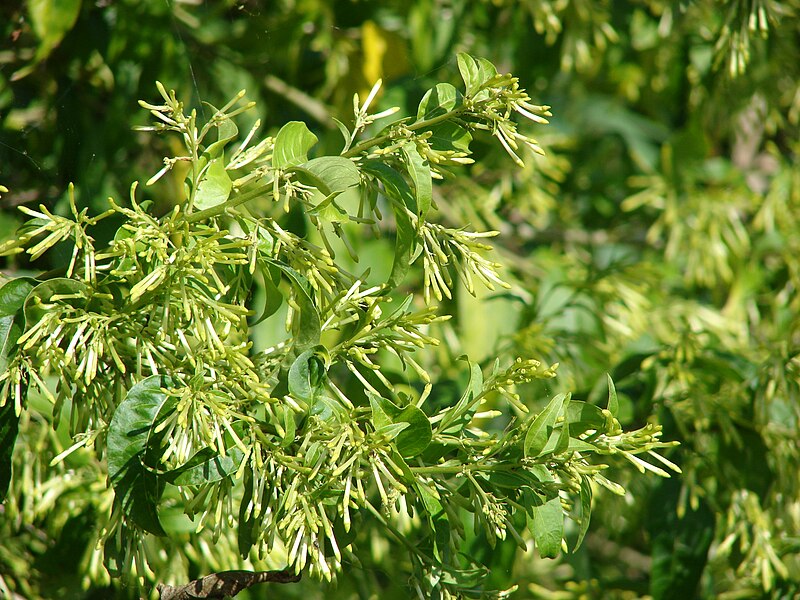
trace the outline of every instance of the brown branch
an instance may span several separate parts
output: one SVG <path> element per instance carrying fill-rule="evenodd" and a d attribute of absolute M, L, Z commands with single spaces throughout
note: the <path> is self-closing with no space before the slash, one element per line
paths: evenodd
<path fill-rule="evenodd" d="M 173 586 L 160 584 L 156 587 L 160 595 L 160 600 L 220 599 L 237 595 L 241 591 L 259 583 L 271 582 L 280 583 L 294 583 L 300 581 L 301 576 L 287 569 L 282 571 L 261 571 L 257 572 L 240 570 L 227 571 L 214 573 L 180 586 Z"/>

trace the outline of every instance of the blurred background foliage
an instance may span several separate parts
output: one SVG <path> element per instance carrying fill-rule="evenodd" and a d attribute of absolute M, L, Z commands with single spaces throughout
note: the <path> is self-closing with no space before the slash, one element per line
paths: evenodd
<path fill-rule="evenodd" d="M 0 199 L 0 238 L 10 237 L 20 222 L 17 205 L 66 210 L 65 187 L 75 181 L 80 204 L 100 212 L 109 196 L 126 199 L 130 183 L 156 173 L 174 141 L 131 131 L 149 119 L 135 101 L 154 98 L 157 79 L 206 112 L 244 87 L 268 133 L 292 118 L 308 122 L 327 152 L 338 153 L 342 139 L 329 118 L 351 119 L 353 91 L 364 95 L 379 77 L 387 84 L 378 109 L 395 105 L 412 115 L 423 92 L 439 81 L 456 80 L 455 53 L 480 55 L 518 76 L 535 101 L 553 106 L 552 125 L 536 132 L 547 157 L 524 156 L 527 166 L 519 170 L 489 144 L 479 147 L 475 164 L 438 186 L 437 201 L 446 225 L 497 229 L 496 254 L 507 266 L 512 289 L 475 298 L 461 292 L 451 302 L 456 319 L 440 325 L 441 351 L 427 367 L 439 377 L 433 396 L 458 394 L 464 383 L 455 359 L 464 352 L 488 365 L 496 356 L 521 354 L 560 364 L 559 376 L 532 398 L 570 389 L 580 400 L 601 401 L 607 371 L 617 383 L 624 427 L 655 420 L 683 445 L 670 456 L 685 473 L 665 482 L 621 470 L 613 475 L 630 490 L 622 499 L 598 492 L 591 531 L 582 550 L 553 561 L 513 553 L 513 541 L 484 552 L 498 588 L 520 583 L 517 598 L 794 598 L 800 594 L 800 170 L 800 2 L 796 0 L 675 1 L 669 0 L 559 0 L 247 1 L 31 0 L 0 5 L 0 182 L 11 190 Z M 108 598 L 113 592 L 81 577 L 92 549 L 85 548 L 92 507 L 76 473 L 58 473 L 61 487 L 47 488 L 52 473 L 37 466 L 14 472 L 26 505 L 0 507 L 0 596 L 32 598 Z M 389 546 L 375 538 L 370 556 L 343 574 L 334 593 L 313 580 L 280 589 L 287 597 L 404 598 Z M 44 466 L 62 441 L 32 418 L 17 443 Z M 186 550 L 191 572 L 235 565 L 235 550 L 220 546 Z M 182 174 L 176 169 L 146 192 L 163 212 L 183 193 Z M 389 240 L 360 240 L 357 250 L 380 270 Z M 15 272 L 53 268 L 16 257 L 1 266 Z M 303 223 L 288 215 L 288 226 L 303 234 Z"/>

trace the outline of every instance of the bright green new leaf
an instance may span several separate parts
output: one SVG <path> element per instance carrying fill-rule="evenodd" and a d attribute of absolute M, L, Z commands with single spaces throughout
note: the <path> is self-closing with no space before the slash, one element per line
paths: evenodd
<path fill-rule="evenodd" d="M 556 421 L 563 411 L 563 406 L 566 399 L 572 396 L 569 394 L 559 394 L 552 399 L 548 404 L 537 416 L 533 421 L 526 434 L 524 445 L 525 457 L 537 457 L 544 449 L 550 436 L 551 431 L 555 425 Z"/>
<path fill-rule="evenodd" d="M 397 406 L 388 399 L 369 393 L 370 404 L 372 409 L 374 427 L 378 430 L 385 428 L 392 424 L 405 423 L 409 425 L 397 434 L 396 441 L 397 450 L 403 458 L 410 458 L 419 454 L 425 450 L 432 440 L 432 430 L 430 422 L 425 413 L 415 406 L 411 405 L 401 408 Z"/>
<path fill-rule="evenodd" d="M 457 57 L 458 67 L 466 88 L 466 95 L 470 97 L 480 90 L 483 84 L 497 75 L 497 70 L 491 62 L 481 58 L 476 59 L 465 53 L 459 53 Z"/>
<path fill-rule="evenodd" d="M 428 120 L 446 114 L 462 104 L 463 98 L 462 94 L 453 86 L 447 83 L 439 83 L 427 92 L 423 97 L 418 107 L 417 120 Z"/>
<path fill-rule="evenodd" d="M 318 139 L 308 128 L 304 122 L 292 121 L 285 124 L 279 131 L 275 139 L 272 164 L 276 168 L 284 168 L 308 162 L 307 153 L 316 143 Z"/>
<path fill-rule="evenodd" d="M 227 118 L 218 122 L 217 128 L 217 140 L 208 146 L 205 150 L 203 154 L 210 159 L 221 158 L 224 154 L 224 149 L 230 141 L 234 139 L 238 134 L 238 128 L 232 119 Z M 212 105 L 205 103 L 212 109 L 215 114 L 219 111 Z"/>
<path fill-rule="evenodd" d="M 472 140 L 472 135 L 465 129 L 459 125 L 450 121 L 446 121 L 424 130 L 431 131 L 431 136 L 427 140 L 433 150 L 440 151 L 468 152 L 470 144 Z"/>
<path fill-rule="evenodd" d="M 212 159 L 204 177 L 199 184 L 194 201 L 195 208 L 202 210 L 224 203 L 228 198 L 233 185 L 225 167 L 223 155 L 218 158 Z"/>
<path fill-rule="evenodd" d="M 552 558 L 557 556 L 560 550 L 564 533 L 564 516 L 559 495 L 557 493 L 550 495 L 544 495 L 527 489 L 524 494 L 528 511 L 528 527 L 533 535 L 541 557 Z M 540 468 L 533 470 L 540 480 L 545 483 L 553 482 L 552 476 L 544 466 L 536 465 Z"/>
<path fill-rule="evenodd" d="M 619 410 L 619 403 L 615 386 L 611 377 L 608 373 L 607 375 L 608 387 L 608 403 L 607 408 L 613 417 L 617 417 Z"/>
<path fill-rule="evenodd" d="M 342 135 L 344 140 L 345 146 L 342 151 L 343 152 L 347 150 L 349 145 L 351 141 L 351 133 L 347 126 L 338 119 L 334 117 L 332 119 L 336 125 Z"/>

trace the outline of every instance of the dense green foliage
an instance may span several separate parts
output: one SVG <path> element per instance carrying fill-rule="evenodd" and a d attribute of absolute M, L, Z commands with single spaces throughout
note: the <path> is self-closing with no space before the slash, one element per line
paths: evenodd
<path fill-rule="evenodd" d="M 131 124 L 146 125 L 146 113 L 133 112 L 135 98 L 150 99 L 156 78 L 194 101 L 200 127 L 215 114 L 201 99 L 221 107 L 235 89 L 245 88 L 274 144 L 287 121 L 306 121 L 315 134 L 314 156 L 338 156 L 343 141 L 330 116 L 353 128 L 352 91 L 365 98 L 378 77 L 386 81 L 374 111 L 400 106 L 399 117 L 419 118 L 417 105 L 427 90 L 447 80 L 469 95 L 457 78 L 459 50 L 486 57 L 527 85 L 531 96 L 554 107 L 550 125 L 534 130 L 546 158 L 520 151 L 525 167 L 515 167 L 499 144 L 473 130 L 474 164 L 456 167 L 430 191 L 431 225 L 437 233 L 498 230 L 490 262 L 506 265 L 498 274 L 511 288 L 487 293 L 425 278 L 424 260 L 436 264 L 435 249 L 400 279 L 395 253 L 405 251 L 390 227 L 379 238 L 359 233 L 370 225 L 342 224 L 359 264 L 350 263 L 346 246 L 335 247 L 337 261 L 359 276 L 371 266 L 364 288 L 390 280 L 403 284 L 382 315 L 392 315 L 407 294 L 429 289 L 440 314 L 415 303 L 424 335 L 443 342 L 403 372 L 398 362 L 387 383 L 364 377 L 377 393 L 392 387 L 416 401 L 425 390 L 422 370 L 432 377 L 427 410 L 444 411 L 475 392 L 478 377 L 494 383 L 517 355 L 559 365 L 556 378 L 517 384 L 516 395 L 490 394 L 482 411 L 522 415 L 506 402 L 528 404 L 533 415 L 547 415 L 552 397 L 605 406 L 608 372 L 617 386 L 618 420 L 625 431 L 656 423 L 683 445 L 668 455 L 684 472 L 673 479 L 642 478 L 628 466 L 608 475 L 628 490 L 623 498 L 595 492 L 591 526 L 581 549 L 550 562 L 517 551 L 512 534 L 495 538 L 492 531 L 466 530 L 462 547 L 489 571 L 486 589 L 520 586 L 517 596 L 602 597 L 794 597 L 800 587 L 800 501 L 798 497 L 798 286 L 800 282 L 800 178 L 797 163 L 800 110 L 797 2 L 694 3 L 569 1 L 565 2 L 282 2 L 266 11 L 256 2 L 189 3 L 121 1 L 102 7 L 76 1 L 4 4 L 0 81 L 0 178 L 3 207 L 44 205 L 58 218 L 83 222 L 108 210 L 111 195 L 120 207 L 89 232 L 98 251 L 114 239 L 118 253 L 99 258 L 100 264 L 153 252 L 145 266 L 153 274 L 162 260 L 156 234 L 147 250 L 114 234 L 123 223 L 165 215 L 155 229 L 169 225 L 173 208 L 185 201 L 183 160 L 145 191 L 152 205 L 126 203 L 130 182 L 159 172 L 162 156 L 181 156 L 180 138 L 131 133 Z M 104 582 L 92 526 L 112 506 L 100 458 L 82 450 L 49 467 L 50 460 L 73 444 L 69 431 L 86 431 L 112 413 L 101 403 L 87 413 L 66 409 L 54 435 L 48 398 L 31 393 L 16 442 L 14 478 L 0 520 L 0 585 L 28 597 L 78 596 L 81 585 Z M 360 564 L 346 563 L 337 588 L 342 596 L 408 595 L 395 540 L 361 526 Z M 315 400 L 317 376 L 337 355 L 311 341 L 279 366 L 290 397 Z M 255 303 L 268 317 L 270 284 L 296 303 L 322 304 L 268 252 L 259 266 Z M 235 565 L 239 540 L 190 543 L 190 528 L 178 559 L 191 575 Z M 360 418 L 394 436 L 399 464 L 415 452 L 399 436 L 420 422 L 398 403 L 382 406 L 364 399 Z M 20 254 L 7 264 L 16 278 L 47 270 L 86 279 L 93 266 L 70 267 L 73 246 L 63 242 L 32 265 Z M 3 356 L 23 325 L 16 316 L 37 281 L 20 278 L 2 288 Z M 205 239 L 204 249 L 236 264 L 253 244 L 219 249 L 228 234 L 257 231 L 245 222 L 192 233 Z M 279 207 L 273 222 L 290 240 L 308 239 L 326 247 L 313 219 Z M 266 351 L 282 340 L 281 312 L 253 327 L 255 351 Z M 146 387 L 95 391 L 169 404 L 171 397 Z M 75 308 L 85 291 L 59 280 L 63 288 L 38 289 Z M 419 197 L 420 179 L 413 154 L 396 160 L 406 167 L 405 185 Z M 237 459 L 235 444 L 224 460 L 201 456 L 223 481 Z M 118 471 L 120 481 L 151 477 L 157 457 L 147 456 L 138 472 Z M 224 300 L 226 306 L 251 305 L 244 280 Z M 308 579 L 284 593 L 312 596 L 325 588 Z M 0 228 L 10 234 L 22 220 L 15 210 L 0 214 Z M 358 166 L 388 196 L 392 180 Z M 336 224 L 336 190 L 319 215 Z M 117 264 L 127 295 L 141 281 Z M 194 485 L 192 468 L 176 474 L 177 447 L 170 477 Z M 0 441 L 16 435 L 16 421 L 4 415 Z M 215 127 L 233 151 L 245 136 Z M 465 150 L 450 130 L 440 151 Z M 256 119 L 252 110 L 237 117 L 243 135 Z M 484 432 L 499 434 L 506 423 L 479 422 Z M 215 311 L 215 327 L 242 317 Z M 580 533 L 568 519 L 564 533 L 571 546 Z M 532 433 L 521 442 L 529 455 L 539 448 Z M 137 290 L 149 302 L 157 276 Z M 146 509 L 133 522 L 157 528 Z M 87 366 L 65 375 L 89 380 Z M 74 210 L 64 189 L 76 182 Z M 204 191 L 200 203 L 214 204 L 214 190 Z M 163 520 L 163 528 L 181 527 L 180 519 Z M 148 364 L 124 372 L 150 374 Z M 312 212 L 322 204 L 312 198 L 305 204 Z M 130 321 L 148 326 L 142 313 Z M 347 291 L 356 280 L 338 282 Z"/>

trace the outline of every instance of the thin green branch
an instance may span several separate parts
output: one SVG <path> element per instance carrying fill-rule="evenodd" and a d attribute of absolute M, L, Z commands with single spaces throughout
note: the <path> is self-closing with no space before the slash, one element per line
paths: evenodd
<path fill-rule="evenodd" d="M 437 124 L 451 119 L 467 111 L 470 107 L 462 105 L 438 116 L 413 123 L 407 127 L 408 130 L 415 131 L 433 126 Z M 351 158 L 372 147 L 380 145 L 392 138 L 391 134 L 387 134 L 367 139 L 342 154 L 342 157 Z"/>

